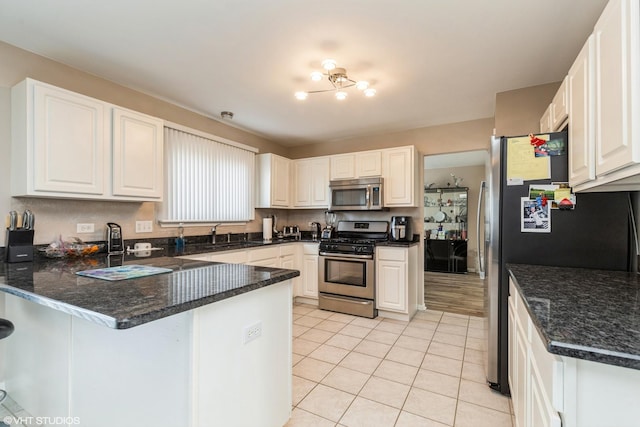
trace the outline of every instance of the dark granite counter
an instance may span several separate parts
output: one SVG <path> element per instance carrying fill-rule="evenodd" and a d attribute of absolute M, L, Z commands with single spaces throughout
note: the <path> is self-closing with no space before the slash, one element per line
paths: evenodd
<path fill-rule="evenodd" d="M 173 257 L 161 256 L 163 251 L 154 252 L 155 257 L 139 258 L 132 256 L 108 257 L 104 255 L 73 260 L 52 260 L 37 258 L 34 262 L 10 264 L 0 264 L 0 291 L 18 296 L 49 307 L 116 329 L 125 329 L 215 302 L 299 276 L 299 271 L 235 264 L 227 264 L 188 260 Z M 169 268 L 173 272 L 134 279 L 111 281 L 76 276 L 77 271 L 107 267 L 122 264 L 135 264 Z M 203 252 L 212 252 L 209 248 Z"/>
<path fill-rule="evenodd" d="M 640 369 L 640 279 L 637 273 L 515 264 L 508 264 L 507 268 L 522 296 L 535 326 L 546 345 L 550 353 L 635 369 Z"/>

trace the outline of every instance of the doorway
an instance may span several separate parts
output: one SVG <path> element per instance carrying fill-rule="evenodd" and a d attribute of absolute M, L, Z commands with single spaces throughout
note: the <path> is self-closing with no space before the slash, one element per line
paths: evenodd
<path fill-rule="evenodd" d="M 484 313 L 484 304 L 486 281 L 480 277 L 478 242 L 484 243 L 484 228 L 483 207 L 478 218 L 478 208 L 481 182 L 485 180 L 489 163 L 487 150 L 478 150 L 458 153 L 424 156 L 424 294 L 425 308 L 442 311 L 482 317 Z"/>

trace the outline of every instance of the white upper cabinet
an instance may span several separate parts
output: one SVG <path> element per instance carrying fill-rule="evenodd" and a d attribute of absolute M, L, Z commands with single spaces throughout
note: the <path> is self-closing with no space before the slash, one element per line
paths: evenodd
<path fill-rule="evenodd" d="M 378 176 L 382 176 L 382 151 L 378 150 L 371 150 L 362 152 L 350 153 L 331 156 L 330 179 L 351 179 Z"/>
<path fill-rule="evenodd" d="M 587 63 L 594 83 L 588 85 L 580 80 L 582 76 L 577 73 L 569 73 L 569 128 L 570 182 L 577 192 L 590 191 L 635 191 L 640 189 L 640 121 L 637 116 L 640 109 L 640 15 L 640 6 L 637 0 L 610 0 L 596 24 L 588 42 L 591 60 L 585 61 L 585 55 L 581 54 L 572 69 L 584 74 L 580 61 Z M 579 84 L 589 88 L 585 96 L 579 93 Z"/>
<path fill-rule="evenodd" d="M 109 112 L 107 106 L 100 101 L 28 79 L 12 88 L 12 176 L 11 180 L 12 196 L 29 196 L 74 197 L 80 195 L 99 199 L 107 194 L 107 185 L 105 179 L 105 173 L 109 167 Z"/>
<path fill-rule="evenodd" d="M 540 120 L 540 133 L 546 133 L 551 132 L 551 114 L 553 105 L 549 104 Z"/>
<path fill-rule="evenodd" d="M 564 124 L 568 117 L 568 77 L 565 77 L 563 80 L 550 105 L 550 131 L 554 132 L 562 130 Z"/>
<path fill-rule="evenodd" d="M 640 108 L 640 54 L 639 8 L 637 0 L 611 0 L 604 10 L 594 29 L 595 43 L 596 105 L 596 175 L 601 176 L 630 165 L 640 163 L 640 118 L 638 108 Z"/>
<path fill-rule="evenodd" d="M 31 79 L 27 79 L 12 88 L 12 155 L 11 190 L 13 196 L 27 196 L 105 200 L 142 201 L 161 201 L 163 185 L 162 151 L 163 147 L 163 122 L 159 119 L 116 107 L 108 103 Z"/>
<path fill-rule="evenodd" d="M 419 197 L 415 194 L 418 188 L 416 170 L 417 153 L 414 146 L 396 148 L 383 150 L 382 155 L 382 175 L 384 179 L 384 207 L 415 207 Z"/>
<path fill-rule="evenodd" d="M 573 187 L 595 178 L 595 142 L 593 113 L 595 104 L 593 97 L 594 88 L 593 63 L 593 36 L 590 36 L 570 69 L 567 77 L 569 97 L 569 183 Z"/>
<path fill-rule="evenodd" d="M 163 120 L 121 108 L 113 107 L 113 194 L 117 196 L 129 196 L 161 199 L 163 192 Z"/>
<path fill-rule="evenodd" d="M 329 157 L 316 157 L 307 159 L 301 159 L 293 161 L 293 173 L 294 195 L 293 206 L 307 208 L 328 208 L 329 204 L 329 176 L 330 162 Z"/>
<path fill-rule="evenodd" d="M 351 179 L 356 178 L 356 153 L 349 153 L 347 154 L 334 155 L 330 157 L 330 179 Z"/>
<path fill-rule="evenodd" d="M 290 207 L 290 178 L 291 160 L 272 153 L 256 154 L 256 208 L 269 208 L 273 207 L 286 208 Z"/>

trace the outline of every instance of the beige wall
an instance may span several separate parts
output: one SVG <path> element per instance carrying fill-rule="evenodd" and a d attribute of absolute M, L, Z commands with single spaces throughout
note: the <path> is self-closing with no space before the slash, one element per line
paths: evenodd
<path fill-rule="evenodd" d="M 484 118 L 475 120 L 443 125 L 420 128 L 400 132 L 362 137 L 324 143 L 307 145 L 299 147 L 292 147 L 289 151 L 289 157 L 294 159 L 324 155 L 344 153 L 401 146 L 414 145 L 422 155 L 449 153 L 488 149 L 489 141 L 494 125 L 494 118 Z"/>
<path fill-rule="evenodd" d="M 540 119 L 548 106 L 551 102 L 561 83 L 557 82 L 504 92 L 496 94 L 495 123 L 496 135 L 501 136 L 509 136 L 526 135 L 530 133 L 538 133 L 540 130 Z"/>

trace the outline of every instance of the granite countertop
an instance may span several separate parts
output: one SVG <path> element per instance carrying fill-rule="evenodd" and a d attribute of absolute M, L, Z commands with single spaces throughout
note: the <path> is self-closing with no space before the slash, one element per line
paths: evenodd
<path fill-rule="evenodd" d="M 550 353 L 635 369 L 640 369 L 640 279 L 638 274 L 625 272 L 515 264 L 508 264 L 507 268 L 522 296 L 535 326 L 546 345 Z"/>
<path fill-rule="evenodd" d="M 49 260 L 36 257 L 35 262 L 8 264 L 0 264 L 0 290 L 93 322 L 116 329 L 125 329 L 189 310 L 299 276 L 299 271 L 255 266 L 187 260 L 169 256 L 156 256 L 148 258 L 137 258 L 133 256 L 113 256 L 99 255 L 80 259 Z M 77 271 L 101 268 L 122 264 L 126 265 L 133 264 L 169 268 L 172 272 L 133 279 L 113 281 L 76 276 Z"/>

